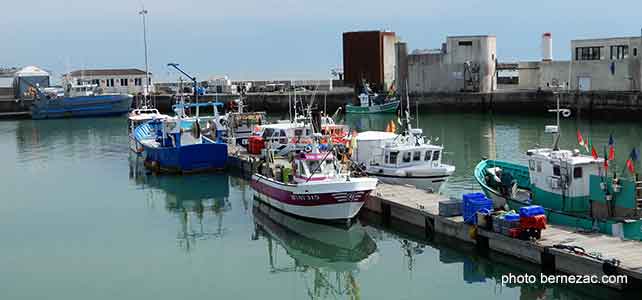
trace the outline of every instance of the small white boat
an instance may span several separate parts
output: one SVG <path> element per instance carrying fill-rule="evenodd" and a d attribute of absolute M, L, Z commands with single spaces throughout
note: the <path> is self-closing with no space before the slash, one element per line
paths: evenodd
<path fill-rule="evenodd" d="M 371 131 L 359 133 L 356 138 L 357 144 L 356 150 L 353 150 L 353 160 L 365 166 L 366 173 L 370 176 L 375 176 L 383 182 L 392 184 L 411 185 L 421 189 L 438 192 L 440 187 L 455 171 L 455 167 L 442 163 L 443 146 L 433 144 L 422 135 L 421 129 L 409 129 L 405 134 L 397 134 L 389 132 Z"/>
<path fill-rule="evenodd" d="M 168 115 L 162 114 L 155 108 L 149 108 L 145 106 L 137 109 L 132 110 L 128 115 L 128 126 L 129 144 L 130 150 L 136 153 L 142 153 L 143 149 L 142 145 L 138 142 L 134 135 L 135 128 L 146 122 L 156 119 L 161 120 L 165 119 L 170 117 Z"/>
<path fill-rule="evenodd" d="M 263 172 L 255 173 L 252 177 L 251 185 L 255 192 L 255 198 L 288 213 L 301 217 L 329 221 L 351 220 L 357 215 L 371 191 L 375 189 L 378 179 L 365 177 L 351 177 L 348 172 L 344 172 L 332 152 L 320 151 L 317 144 L 308 145 L 308 150 L 295 155 L 290 166 L 275 166 L 263 168 Z M 278 170 L 282 172 L 280 176 L 271 170 Z M 288 176 L 291 169 L 292 176 Z"/>

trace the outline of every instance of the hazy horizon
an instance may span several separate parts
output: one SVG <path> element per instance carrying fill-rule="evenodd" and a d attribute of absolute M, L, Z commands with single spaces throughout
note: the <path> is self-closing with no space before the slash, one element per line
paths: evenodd
<path fill-rule="evenodd" d="M 185 70 L 203 80 L 211 76 L 227 75 L 233 79 L 330 79 L 330 69 L 342 65 L 341 34 L 346 31 L 365 30 L 392 30 L 407 43 L 409 49 L 438 48 L 448 35 L 491 34 L 497 36 L 497 55 L 501 62 L 540 60 L 541 33 L 553 33 L 554 60 L 570 59 L 570 39 L 622 36 L 639 36 L 641 23 L 634 21 L 642 2 L 620 1 L 617 8 L 598 5 L 578 0 L 524 3 L 502 0 L 492 2 L 475 0 L 452 3 L 433 1 L 346 1 L 242 0 L 231 2 L 216 2 L 200 0 L 170 1 L 144 1 L 148 12 L 148 34 L 150 69 L 157 81 L 177 78 L 178 74 L 165 66 L 170 62 L 180 63 Z M 142 20 L 138 13 L 142 6 L 140 1 L 114 0 L 106 2 L 73 0 L 63 1 L 36 1 L 3 3 L 4 16 L 0 20 L 0 34 L 3 38 L 0 48 L 0 67 L 35 65 L 54 72 L 54 77 L 73 69 L 144 67 Z"/>

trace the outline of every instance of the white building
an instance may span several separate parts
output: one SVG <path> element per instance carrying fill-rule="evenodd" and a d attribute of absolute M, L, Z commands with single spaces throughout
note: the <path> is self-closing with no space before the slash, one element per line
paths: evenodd
<path fill-rule="evenodd" d="M 520 62 L 519 71 L 519 87 L 525 89 L 547 89 L 558 86 L 562 88 L 581 92 L 592 91 L 639 91 L 642 78 L 641 54 L 639 53 L 641 45 L 641 37 L 637 37 L 623 37 L 592 39 L 580 39 L 571 41 L 571 61 L 560 61 Z"/>
<path fill-rule="evenodd" d="M 442 45 L 441 49 L 415 51 L 404 58 L 404 53 L 397 53 L 398 60 L 407 66 L 399 66 L 407 69 L 409 92 L 414 93 L 453 92 L 465 91 L 470 92 L 493 92 L 497 87 L 496 64 L 496 37 L 491 35 L 479 35 L 477 36 L 457 36 L 447 37 L 446 43 Z M 398 51 L 405 51 L 405 47 L 398 47 Z"/>
<path fill-rule="evenodd" d="M 86 82 L 98 85 L 106 93 L 125 93 L 135 95 L 144 94 L 146 86 L 149 85 L 150 92 L 153 92 L 154 90 L 151 78 L 151 73 L 149 73 L 149 83 L 147 83 L 146 73 L 141 69 L 103 69 L 77 70 L 64 75 L 63 76 L 63 83 L 65 86 L 68 81 L 79 83 Z"/>

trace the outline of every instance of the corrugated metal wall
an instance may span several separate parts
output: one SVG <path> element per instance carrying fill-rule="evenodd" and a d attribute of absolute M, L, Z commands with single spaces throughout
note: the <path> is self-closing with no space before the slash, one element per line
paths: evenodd
<path fill-rule="evenodd" d="M 381 89 L 384 83 L 383 60 L 383 43 L 382 32 L 378 31 L 361 31 L 359 32 L 349 32 L 343 33 L 343 51 L 344 79 L 346 83 L 356 87 L 360 87 L 363 78 L 375 89 Z"/>

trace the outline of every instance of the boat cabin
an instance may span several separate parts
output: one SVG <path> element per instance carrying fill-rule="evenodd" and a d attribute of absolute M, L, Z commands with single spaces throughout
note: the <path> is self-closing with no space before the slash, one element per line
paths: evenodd
<path fill-rule="evenodd" d="M 560 210 L 572 212 L 581 212 L 590 210 L 589 196 L 590 192 L 590 179 L 591 175 L 602 176 L 602 167 L 605 161 L 601 158 L 595 159 L 591 156 L 581 155 L 578 150 L 571 151 L 567 150 L 553 150 L 545 148 L 541 149 L 527 150 L 529 176 L 531 187 L 534 199 L 549 199 L 554 198 L 553 203 L 546 203 L 547 207 Z M 550 197 L 550 195 L 557 195 L 557 197 Z"/>
<path fill-rule="evenodd" d="M 323 180 L 334 177 L 337 174 L 334 155 L 332 153 L 322 152 L 318 152 L 314 153 L 301 153 L 293 160 L 292 165 L 295 182 L 300 183 L 311 181 L 316 181 Z"/>
<path fill-rule="evenodd" d="M 437 167 L 441 166 L 443 147 L 427 143 L 414 141 L 414 137 L 409 137 L 388 132 L 369 131 L 360 133 L 357 138 L 357 148 L 354 159 L 360 162 L 364 162 L 369 166 L 400 167 L 422 165 L 429 165 L 432 167 Z"/>

